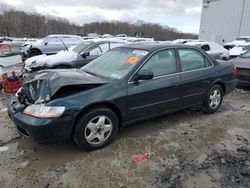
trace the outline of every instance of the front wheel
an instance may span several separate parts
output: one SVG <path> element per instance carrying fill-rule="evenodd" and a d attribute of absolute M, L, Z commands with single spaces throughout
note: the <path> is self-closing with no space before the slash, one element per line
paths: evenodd
<path fill-rule="evenodd" d="M 77 121 L 73 136 L 74 141 L 78 144 L 79 147 L 89 151 L 97 149 L 104 147 L 109 144 L 113 141 L 118 131 L 119 123 L 117 116 L 111 109 L 103 107 L 99 108 L 97 108 L 89 111 L 81 118 Z"/>
<path fill-rule="evenodd" d="M 37 56 L 42 54 L 39 50 L 33 49 L 32 49 L 29 55 L 29 57 L 32 57 Z"/>
<path fill-rule="evenodd" d="M 214 85 L 209 91 L 204 102 L 203 107 L 203 111 L 206 113 L 213 113 L 217 111 L 221 105 L 222 101 L 223 101 L 223 97 L 224 93 L 222 87 L 219 85 Z"/>

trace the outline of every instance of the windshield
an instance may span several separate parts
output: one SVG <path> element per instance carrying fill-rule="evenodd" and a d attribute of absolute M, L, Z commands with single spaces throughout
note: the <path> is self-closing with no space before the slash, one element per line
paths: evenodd
<path fill-rule="evenodd" d="M 241 57 L 246 58 L 250 58 L 250 50 L 241 55 Z"/>
<path fill-rule="evenodd" d="M 94 60 L 82 68 L 85 72 L 99 76 L 104 77 L 115 79 L 121 79 L 125 77 L 129 72 L 142 58 L 148 54 L 148 52 L 143 50 L 139 50 L 123 48 L 116 48 L 104 54 L 98 58 Z"/>
<path fill-rule="evenodd" d="M 83 42 L 75 46 L 72 50 L 77 53 L 79 54 L 83 52 L 91 43 L 89 42 Z"/>

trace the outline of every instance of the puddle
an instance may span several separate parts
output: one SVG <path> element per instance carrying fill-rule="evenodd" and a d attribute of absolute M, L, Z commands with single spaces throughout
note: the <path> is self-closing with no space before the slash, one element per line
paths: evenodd
<path fill-rule="evenodd" d="M 201 188 L 216 188 L 220 186 L 218 186 L 214 183 L 212 182 L 212 178 L 206 174 L 201 174 L 195 177 L 193 177 L 187 180 L 184 184 L 187 188 L 195 188 L 195 187 L 199 188 L 203 187 Z"/>

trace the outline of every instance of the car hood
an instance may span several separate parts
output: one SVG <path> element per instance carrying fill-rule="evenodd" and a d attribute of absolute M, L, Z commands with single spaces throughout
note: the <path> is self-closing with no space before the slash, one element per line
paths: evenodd
<path fill-rule="evenodd" d="M 30 103 L 42 103 L 50 101 L 55 94 L 62 88 L 66 87 L 67 94 L 72 89 L 76 87 L 78 88 L 78 91 L 82 91 L 88 89 L 100 86 L 104 84 L 108 83 L 107 80 L 89 74 L 79 69 L 71 69 L 73 70 L 65 69 L 61 69 L 59 70 L 49 70 L 39 71 L 30 75 L 30 76 L 26 78 L 23 86 L 21 90 L 17 95 L 25 95 L 29 102 Z"/>
<path fill-rule="evenodd" d="M 242 49 L 244 48 L 242 47 L 237 46 L 229 50 L 230 56 L 238 56 L 247 51 Z"/>
<path fill-rule="evenodd" d="M 36 67 L 43 66 L 46 64 L 49 66 L 51 66 L 57 63 L 65 62 L 64 63 L 75 61 L 78 55 L 77 53 L 71 50 L 68 51 L 61 51 L 54 55 L 41 55 L 29 58 L 25 61 L 25 65 L 26 67 L 30 67 L 32 64 L 32 67 Z"/>
<path fill-rule="evenodd" d="M 250 69 L 250 58 L 239 58 L 241 57 L 231 60 L 231 63 L 235 64 L 233 65 L 239 68 L 243 68 Z"/>

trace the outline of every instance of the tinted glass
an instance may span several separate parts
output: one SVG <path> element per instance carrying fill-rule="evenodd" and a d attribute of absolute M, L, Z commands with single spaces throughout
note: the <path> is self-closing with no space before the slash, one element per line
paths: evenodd
<path fill-rule="evenodd" d="M 139 63 L 142 58 L 148 54 L 148 52 L 143 50 L 138 50 L 122 48 L 118 48 L 110 51 L 104 54 L 91 62 L 82 68 L 85 71 L 89 73 L 97 75 L 114 79 L 121 79 L 129 73 L 135 65 Z"/>
<path fill-rule="evenodd" d="M 250 58 L 250 50 L 248 51 L 241 55 L 243 56 L 240 57 L 246 58 Z"/>
<path fill-rule="evenodd" d="M 202 49 L 205 51 L 210 51 L 210 49 L 209 45 L 205 45 L 201 46 L 201 50 Z"/>
<path fill-rule="evenodd" d="M 177 72 L 176 60 L 174 50 L 166 50 L 155 53 L 151 58 L 150 58 L 142 68 L 141 70 L 151 70 L 154 74 L 154 76 L 159 76 L 166 75 Z"/>
<path fill-rule="evenodd" d="M 72 50 L 77 53 L 79 54 L 83 52 L 87 47 L 90 47 L 88 46 L 92 43 L 86 42 L 82 42 L 84 43 L 81 43 L 75 46 Z"/>
<path fill-rule="evenodd" d="M 180 51 L 179 49 L 179 54 L 181 62 L 182 68 L 183 71 L 187 71 L 192 70 L 199 69 L 207 67 L 207 62 L 206 64 L 205 59 L 203 55 L 197 51 L 192 49 L 181 49 Z"/>
<path fill-rule="evenodd" d="M 96 46 L 89 51 L 90 53 L 90 55 L 101 55 L 102 54 L 100 46 Z"/>
<path fill-rule="evenodd" d="M 109 43 L 104 43 L 99 45 L 102 51 L 102 53 L 104 53 L 110 50 L 109 47 Z"/>

